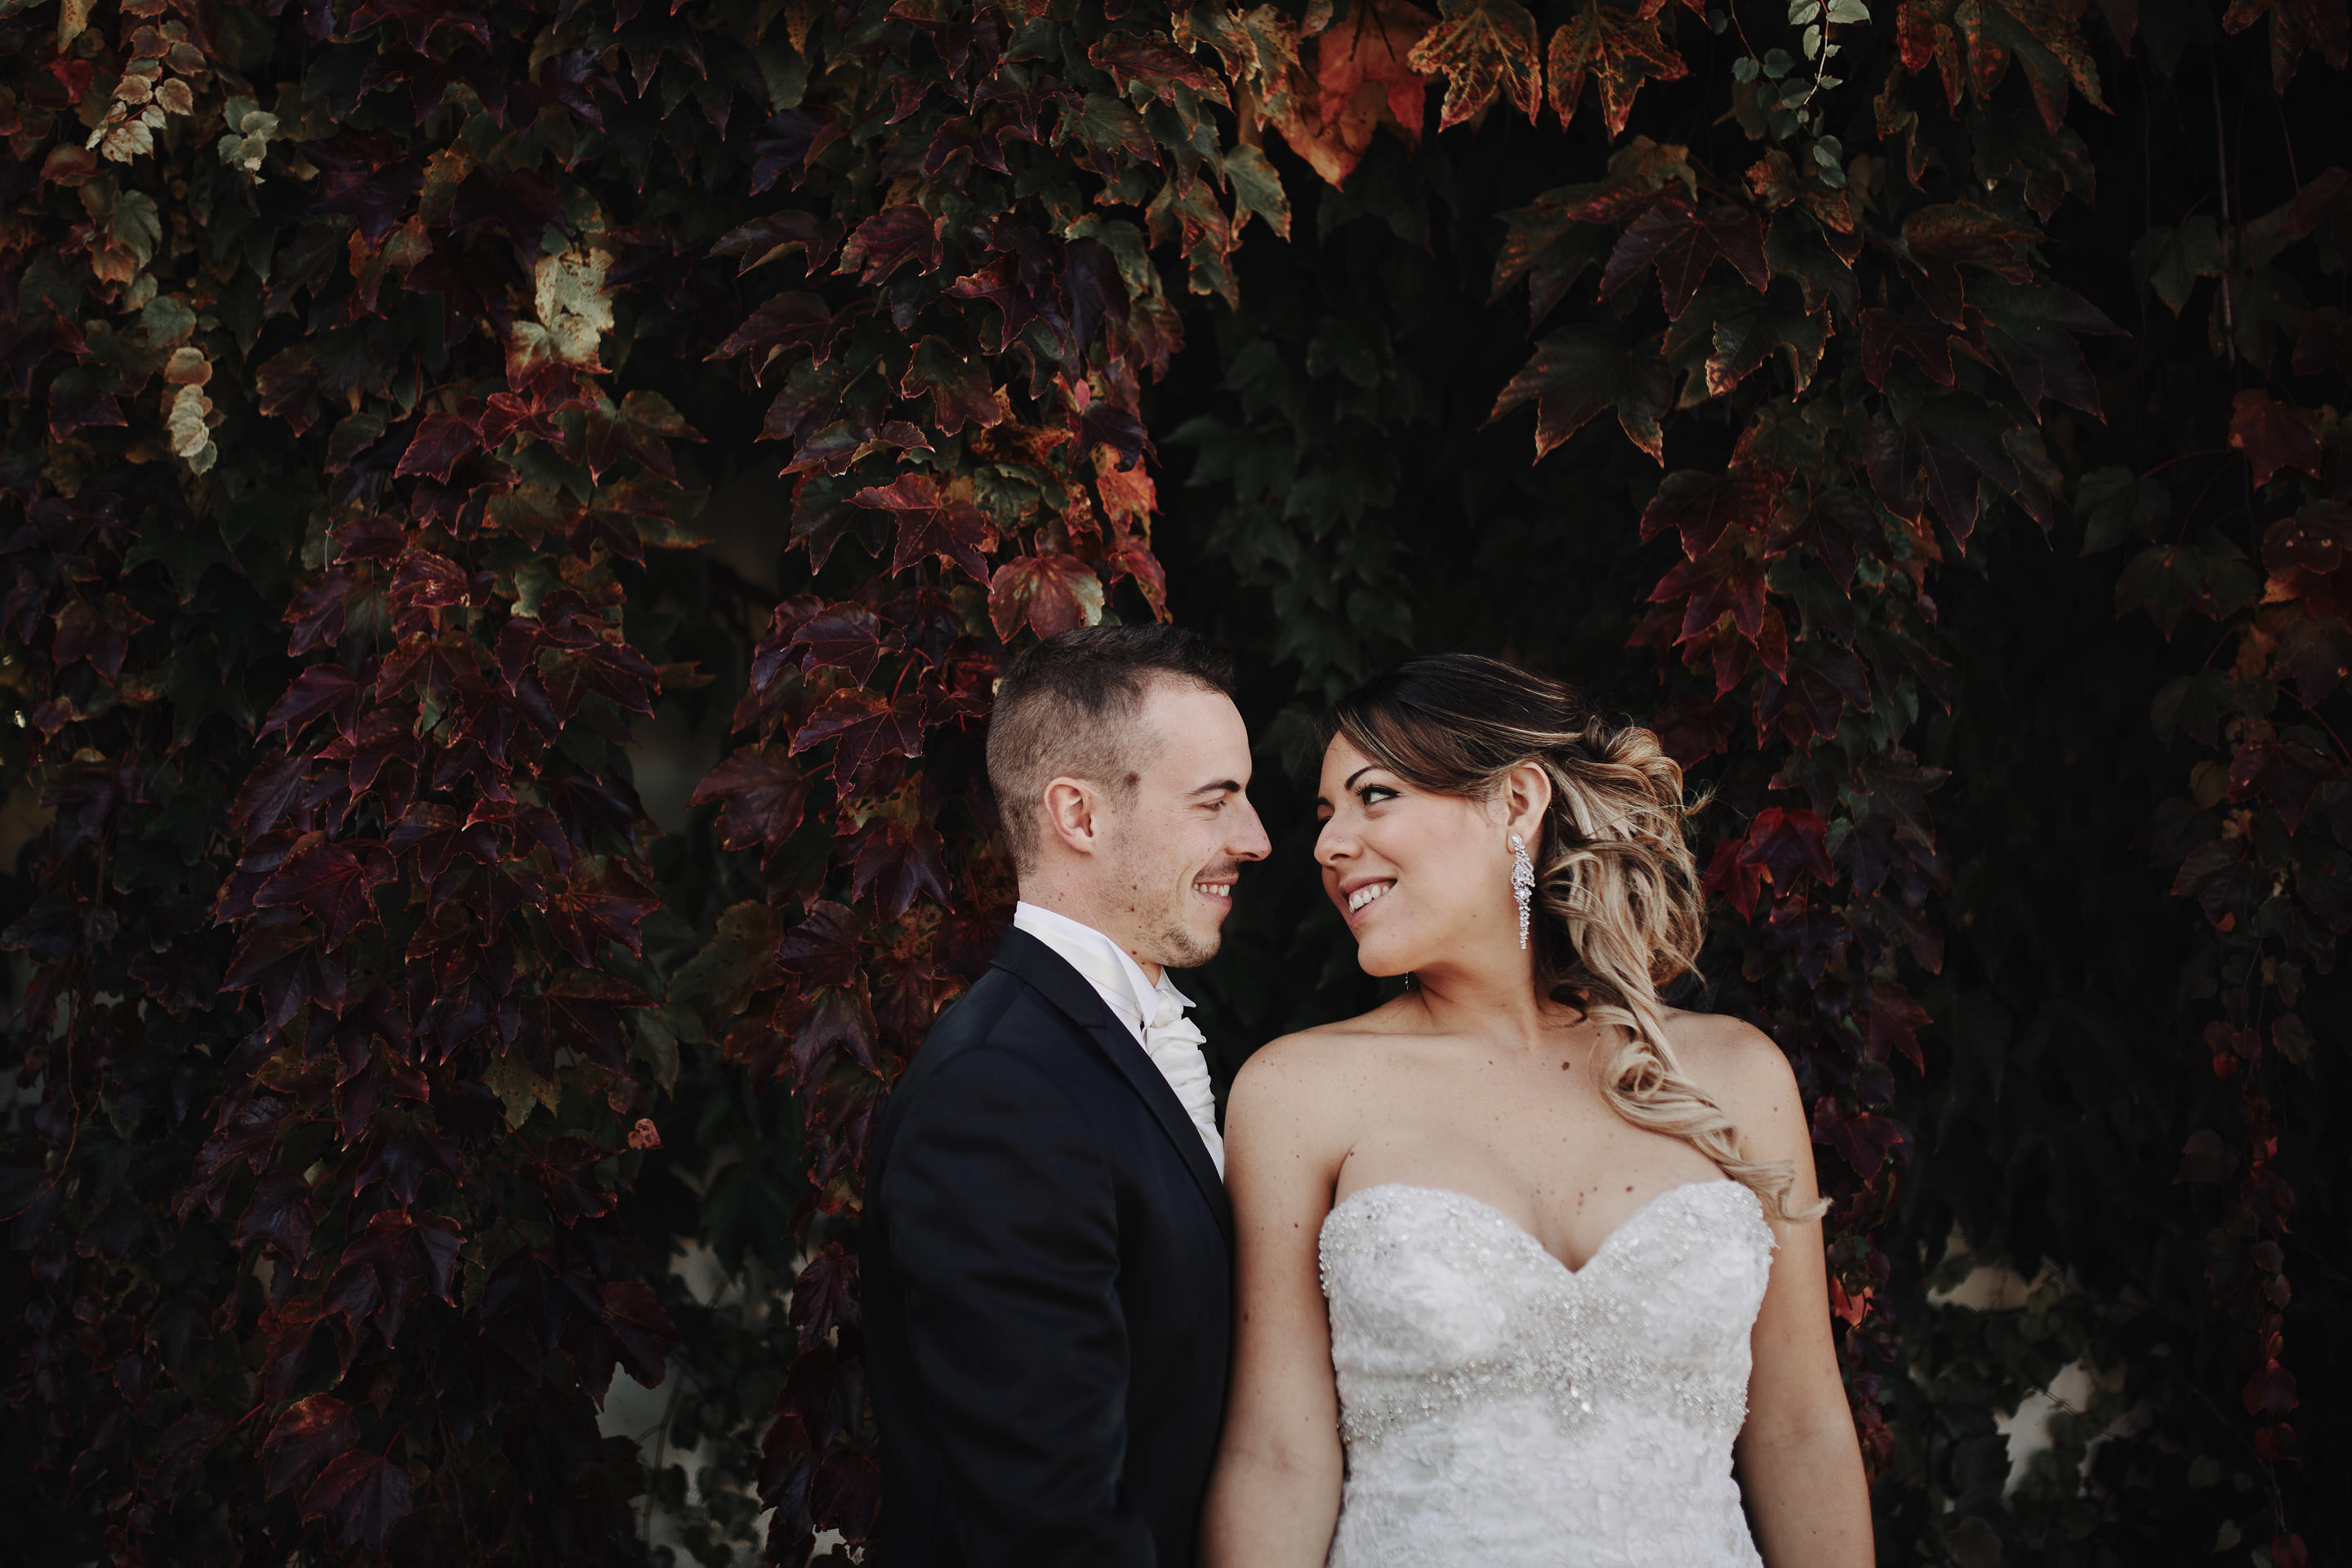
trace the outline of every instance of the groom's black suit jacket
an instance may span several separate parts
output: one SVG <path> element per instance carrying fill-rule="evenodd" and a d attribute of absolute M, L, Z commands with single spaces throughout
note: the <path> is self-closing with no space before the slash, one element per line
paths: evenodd
<path fill-rule="evenodd" d="M 884 1451 L 884 1568 L 1191 1568 L 1201 1507 L 1221 1428 L 1230 1354 L 1232 1219 L 1223 1185 L 1196 1129 L 1166 1080 L 1087 982 L 1046 945 L 1017 929 L 1007 933 L 992 971 L 939 1020 L 891 1098 L 871 1151 L 861 1253 L 866 1359 Z"/>

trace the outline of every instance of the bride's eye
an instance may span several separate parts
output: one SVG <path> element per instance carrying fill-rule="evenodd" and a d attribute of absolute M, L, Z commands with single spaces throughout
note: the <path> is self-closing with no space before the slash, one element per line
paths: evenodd
<path fill-rule="evenodd" d="M 1382 800 L 1398 797 L 1400 791 L 1374 784 L 1368 784 L 1358 789 L 1359 797 L 1367 807 L 1380 804 Z"/>

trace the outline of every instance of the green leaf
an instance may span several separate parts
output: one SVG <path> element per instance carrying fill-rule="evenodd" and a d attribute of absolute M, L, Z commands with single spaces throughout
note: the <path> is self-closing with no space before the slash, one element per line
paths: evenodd
<path fill-rule="evenodd" d="M 1239 208 L 1263 216 L 1277 237 L 1286 240 L 1290 237 L 1291 209 L 1278 175 L 1259 147 L 1238 144 L 1224 155 L 1224 169 Z"/>

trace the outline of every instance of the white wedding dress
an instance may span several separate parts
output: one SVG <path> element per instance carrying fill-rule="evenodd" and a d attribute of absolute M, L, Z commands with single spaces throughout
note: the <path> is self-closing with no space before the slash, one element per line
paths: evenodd
<path fill-rule="evenodd" d="M 1731 1471 L 1731 1447 L 1745 1417 L 1750 1331 L 1765 1290 L 1774 1240 L 1751 1190 L 1726 1179 L 1671 1187 L 1628 1217 L 1580 1269 L 1570 1270 L 1499 1209 L 1455 1192 L 1396 1184 L 1360 1189 L 1333 1207 L 1320 1232 L 1321 1279 L 1328 1310 L 1348 1470 L 1329 1568 L 1743 1568 L 1759 1563 Z"/>

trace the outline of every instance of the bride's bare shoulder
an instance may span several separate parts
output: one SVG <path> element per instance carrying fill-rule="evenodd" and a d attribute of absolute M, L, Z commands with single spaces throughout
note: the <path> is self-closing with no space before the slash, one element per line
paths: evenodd
<path fill-rule="evenodd" d="M 1792 1116 L 1801 1126 L 1803 1109 L 1794 1073 L 1784 1053 L 1772 1038 L 1744 1020 L 1727 1016 L 1669 1009 L 1665 1017 L 1667 1037 L 1685 1071 L 1741 1127 L 1761 1129 L 1786 1125 Z"/>
<path fill-rule="evenodd" d="M 1281 1100 L 1328 1096 L 1360 1085 L 1380 1070 L 1379 1043 L 1404 1033 L 1402 998 L 1355 1017 L 1318 1026 L 1276 1038 L 1253 1054 L 1242 1067 L 1234 1087 L 1234 1097 Z"/>

